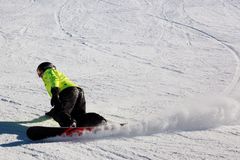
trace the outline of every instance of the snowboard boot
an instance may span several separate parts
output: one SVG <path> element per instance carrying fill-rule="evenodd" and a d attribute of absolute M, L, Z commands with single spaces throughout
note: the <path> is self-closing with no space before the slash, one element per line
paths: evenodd
<path fill-rule="evenodd" d="M 56 113 L 53 117 L 53 119 L 57 122 L 58 122 L 61 127 L 76 127 L 77 125 L 76 126 L 76 122 L 75 120 L 71 120 L 71 117 L 65 113 L 63 112 L 60 112 Z"/>
<path fill-rule="evenodd" d="M 101 125 L 106 123 L 107 121 L 107 120 L 98 114 L 96 113 L 87 113 L 85 114 L 84 114 L 79 117 L 78 116 L 77 123 L 77 127 L 88 127 Z"/>

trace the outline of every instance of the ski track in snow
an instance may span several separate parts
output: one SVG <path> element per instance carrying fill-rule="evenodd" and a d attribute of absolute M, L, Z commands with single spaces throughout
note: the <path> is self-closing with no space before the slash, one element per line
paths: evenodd
<path fill-rule="evenodd" d="M 69 0 L 53 1 L 23 0 L 15 2 L 11 0 L 6 2 L 0 1 L 0 59 L 1 65 L 0 90 L 0 157 L 10 160 L 23 159 L 29 160 L 42 159 L 142 159 L 150 160 L 155 159 L 237 159 L 240 155 L 240 107 L 239 96 L 240 77 L 239 26 L 240 4 L 238 0 L 225 0 L 217 1 L 205 0 L 200 3 L 196 0 L 175 1 L 171 0 L 156 1 L 148 0 L 132 0 L 127 2 L 123 0 L 93 0 L 85 1 Z M 37 125 L 56 126 L 56 123 L 42 115 L 49 110 L 49 100 L 41 82 L 35 74 L 35 68 L 41 61 L 53 61 L 62 70 L 81 85 L 85 90 L 88 103 L 88 111 L 98 112 L 113 121 L 127 122 L 127 125 L 112 132 L 107 131 L 92 135 L 87 134 L 82 137 L 64 138 L 58 137 L 38 142 L 31 142 L 25 137 L 26 126 Z"/>
<path fill-rule="evenodd" d="M 66 0 L 62 6 L 60 8 L 56 15 L 57 19 L 56 17 L 57 21 L 57 25 L 58 24 L 61 31 L 65 34 L 70 37 L 72 37 L 72 34 L 65 30 L 65 27 L 64 29 L 63 25 L 61 21 L 61 17 L 62 11 L 68 2 L 70 0 Z"/>
<path fill-rule="evenodd" d="M 225 94 L 229 94 L 236 86 L 239 83 L 240 79 L 240 53 L 236 50 L 230 45 L 225 43 L 221 40 L 210 34 L 197 28 L 181 23 L 169 20 L 165 18 L 157 17 L 159 16 L 149 15 L 150 16 L 155 17 L 162 20 L 169 22 L 169 23 L 174 24 L 185 27 L 186 28 L 196 31 L 214 40 L 218 42 L 225 47 L 235 56 L 238 66 L 236 67 L 236 71 L 232 81 L 229 85 L 225 90 Z"/>

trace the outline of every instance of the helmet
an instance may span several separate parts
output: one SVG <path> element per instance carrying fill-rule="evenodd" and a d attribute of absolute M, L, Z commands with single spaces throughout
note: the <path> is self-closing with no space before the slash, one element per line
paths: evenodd
<path fill-rule="evenodd" d="M 48 69 L 51 68 L 57 68 L 50 62 L 44 62 L 40 64 L 37 68 L 37 73 L 39 77 L 42 77 L 44 72 Z"/>

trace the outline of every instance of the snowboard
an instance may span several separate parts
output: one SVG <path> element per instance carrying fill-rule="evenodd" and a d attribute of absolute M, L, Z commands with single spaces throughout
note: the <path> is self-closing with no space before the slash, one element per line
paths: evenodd
<path fill-rule="evenodd" d="M 33 126 L 28 128 L 26 132 L 27 137 L 31 140 L 35 141 L 38 140 L 42 140 L 48 138 L 60 136 L 61 137 L 68 137 L 77 136 L 81 136 L 86 132 L 93 134 L 96 134 L 97 132 L 110 130 L 110 131 L 120 126 L 121 127 L 127 124 L 125 123 L 120 123 L 122 124 L 114 125 L 110 125 L 106 124 L 98 126 L 84 127 L 78 127 L 74 128 L 66 127 L 53 127 L 37 126 Z"/>

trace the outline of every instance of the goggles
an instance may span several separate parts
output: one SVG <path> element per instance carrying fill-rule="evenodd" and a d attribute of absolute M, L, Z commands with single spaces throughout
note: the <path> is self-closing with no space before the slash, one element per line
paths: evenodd
<path fill-rule="evenodd" d="M 41 78 L 43 77 L 43 72 L 39 70 L 37 70 L 37 73 L 40 79 Z"/>

